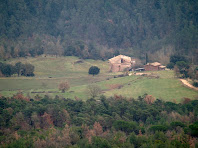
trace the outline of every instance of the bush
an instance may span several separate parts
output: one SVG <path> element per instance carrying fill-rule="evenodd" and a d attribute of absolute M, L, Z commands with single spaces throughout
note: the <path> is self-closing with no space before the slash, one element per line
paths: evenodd
<path fill-rule="evenodd" d="M 194 80 L 193 85 L 193 86 L 198 87 L 198 82 L 195 82 Z"/>
<path fill-rule="evenodd" d="M 190 67 L 188 63 L 184 61 L 180 61 L 176 62 L 176 65 L 179 70 L 180 74 L 182 74 L 182 78 L 186 78 L 189 77 L 188 72 L 189 67 Z"/>
<path fill-rule="evenodd" d="M 4 63 L 0 63 L 0 73 L 4 74 L 2 75 L 8 77 L 9 77 L 14 74 L 18 74 L 18 76 L 24 76 L 28 77 L 32 76 L 30 77 L 34 76 L 34 69 L 35 67 L 31 64 L 25 63 L 27 64 L 21 64 L 23 63 L 19 62 L 17 63 L 13 66 L 14 65 Z"/>
<path fill-rule="evenodd" d="M 63 91 L 61 92 L 64 93 L 67 89 L 68 91 L 70 87 L 68 82 L 66 81 L 67 82 L 63 82 L 59 84 L 59 90 Z"/>
<path fill-rule="evenodd" d="M 167 68 L 172 69 L 173 69 L 175 64 L 171 62 L 172 63 L 168 63 L 167 66 Z"/>
<path fill-rule="evenodd" d="M 89 74 L 94 76 L 95 75 L 96 75 L 100 73 L 100 69 L 96 66 L 91 66 L 89 69 L 89 73 L 88 71 Z"/>

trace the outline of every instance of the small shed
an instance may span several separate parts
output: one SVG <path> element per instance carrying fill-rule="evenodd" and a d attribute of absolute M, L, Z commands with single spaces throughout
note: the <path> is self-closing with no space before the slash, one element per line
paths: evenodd
<path fill-rule="evenodd" d="M 163 65 L 159 66 L 159 70 L 165 70 L 166 66 L 161 66 Z"/>
<path fill-rule="evenodd" d="M 147 63 L 144 67 L 145 71 L 154 71 L 165 70 L 166 66 L 161 65 L 161 63 L 157 62 L 153 62 L 155 63 Z"/>

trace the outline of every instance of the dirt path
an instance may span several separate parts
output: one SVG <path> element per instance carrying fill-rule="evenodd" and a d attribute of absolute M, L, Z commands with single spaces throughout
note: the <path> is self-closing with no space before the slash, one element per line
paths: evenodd
<path fill-rule="evenodd" d="M 188 87 L 198 91 L 198 88 L 197 88 L 190 84 L 187 80 L 183 79 L 180 79 L 181 82 Z"/>

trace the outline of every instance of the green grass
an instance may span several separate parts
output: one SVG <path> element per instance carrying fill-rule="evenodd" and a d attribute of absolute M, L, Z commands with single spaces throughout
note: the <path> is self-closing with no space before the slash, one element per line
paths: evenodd
<path fill-rule="evenodd" d="M 20 77 L 0 78 L 0 94 L 7 96 L 11 96 L 21 90 L 25 95 L 35 96 L 37 94 L 31 92 L 40 92 L 45 91 L 45 93 L 39 93 L 40 96 L 48 95 L 53 97 L 57 95 L 62 97 L 69 98 L 73 98 L 77 97 L 85 100 L 89 98 L 87 91 L 87 86 L 91 84 L 99 85 L 103 91 L 104 95 L 108 96 L 112 96 L 115 94 L 124 96 L 129 98 L 131 97 L 136 98 L 146 93 L 154 96 L 154 97 L 169 101 L 171 101 L 174 99 L 180 102 L 183 97 L 194 99 L 198 96 L 198 92 L 183 86 L 179 79 L 175 78 L 173 71 L 166 71 L 146 72 L 160 77 L 158 79 L 154 78 L 150 78 L 141 76 L 129 76 L 125 77 L 113 78 L 114 75 L 117 75 L 121 73 L 109 73 L 109 66 L 107 61 L 83 60 L 82 59 L 83 63 L 77 63 L 75 62 L 81 60 L 76 57 L 39 57 L 35 58 L 29 58 L 13 59 L 9 62 L 13 64 L 19 61 L 33 64 L 35 67 L 35 77 Z M 65 93 L 58 92 L 58 84 L 65 80 L 69 81 L 71 87 L 69 91 Z M 99 75 L 93 77 L 93 76 L 88 75 L 88 71 L 89 67 L 94 65 L 98 66 L 101 70 Z M 49 91 L 53 91 L 55 93 L 49 93 Z M 122 86 L 118 89 L 117 86 Z"/>
<path fill-rule="evenodd" d="M 145 93 L 150 94 L 148 95 L 153 95 L 154 97 L 169 101 L 175 99 L 179 102 L 181 98 L 186 97 L 194 99 L 194 98 L 198 96 L 198 93 L 193 90 L 190 89 L 183 86 L 182 87 L 182 83 L 177 79 L 152 79 L 144 78 L 124 85 L 125 86 L 121 89 L 116 89 L 109 91 L 106 92 L 105 95 L 110 96 L 111 96 L 114 94 L 121 95 L 127 97 L 132 97 L 137 98 L 137 97 L 142 95 Z M 122 81 L 121 79 L 117 81 Z"/>

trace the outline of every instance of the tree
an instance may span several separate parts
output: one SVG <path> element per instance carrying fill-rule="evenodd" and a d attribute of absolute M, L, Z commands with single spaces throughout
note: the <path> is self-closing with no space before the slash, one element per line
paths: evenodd
<path fill-rule="evenodd" d="M 67 90 L 69 90 L 70 86 L 68 82 L 67 81 L 65 82 L 61 82 L 59 85 L 59 90 L 63 91 L 61 92 L 63 93 Z"/>
<path fill-rule="evenodd" d="M 88 95 L 92 98 L 94 98 L 98 96 L 101 92 L 101 90 L 99 86 L 95 85 L 90 85 L 87 87 Z"/>
<path fill-rule="evenodd" d="M 156 99 L 151 95 L 147 95 L 144 99 L 144 101 L 148 104 L 153 104 Z"/>
<path fill-rule="evenodd" d="M 187 62 L 183 61 L 180 61 L 176 62 L 176 64 L 177 68 L 178 67 L 180 74 L 182 74 L 182 77 L 188 77 L 188 73 L 189 65 Z"/>
<path fill-rule="evenodd" d="M 96 66 L 91 66 L 89 69 L 89 73 L 88 71 L 89 74 L 94 76 L 95 75 L 96 75 L 100 73 L 100 69 Z"/>
<path fill-rule="evenodd" d="M 34 70 L 34 66 L 30 64 L 27 63 L 23 65 L 23 69 L 21 75 L 23 75 L 27 77 L 28 76 L 34 76 L 34 72 L 33 74 Z"/>
<path fill-rule="evenodd" d="M 95 137 L 92 138 L 92 147 L 97 148 L 105 148 L 103 147 L 107 148 L 111 148 L 112 147 L 109 142 L 110 141 L 108 141 L 105 139 L 104 138 L 95 136 Z"/>
<path fill-rule="evenodd" d="M 194 136 L 198 137 L 198 122 L 197 121 L 195 122 L 188 127 L 191 129 L 191 135 Z"/>
<path fill-rule="evenodd" d="M 21 62 L 17 62 L 15 65 L 16 71 L 18 75 L 18 78 L 21 74 L 22 64 Z"/>
<path fill-rule="evenodd" d="M 93 126 L 93 130 L 94 130 L 96 136 L 101 136 L 103 133 L 103 129 L 99 122 L 95 122 Z"/>
<path fill-rule="evenodd" d="M 53 121 L 51 115 L 45 112 L 44 113 L 41 117 L 41 127 L 45 129 L 51 127 L 49 126 L 53 126 Z"/>
<path fill-rule="evenodd" d="M 8 64 L 0 63 L 0 70 L 3 75 L 7 77 L 12 76 L 10 75 L 14 74 L 14 67 L 12 65 Z"/>
<path fill-rule="evenodd" d="M 129 133 L 133 132 L 137 130 L 137 126 L 136 123 L 131 121 L 118 120 L 113 123 L 113 127 L 117 130 L 119 130 L 123 131 L 127 133 Z"/>
<path fill-rule="evenodd" d="M 174 63 L 175 64 L 180 61 L 182 61 L 187 62 L 186 58 L 182 56 L 176 55 L 174 55 L 170 57 L 170 63 Z"/>
<path fill-rule="evenodd" d="M 175 64 L 171 62 L 167 64 L 167 68 L 171 69 L 172 70 L 173 69 Z"/>

